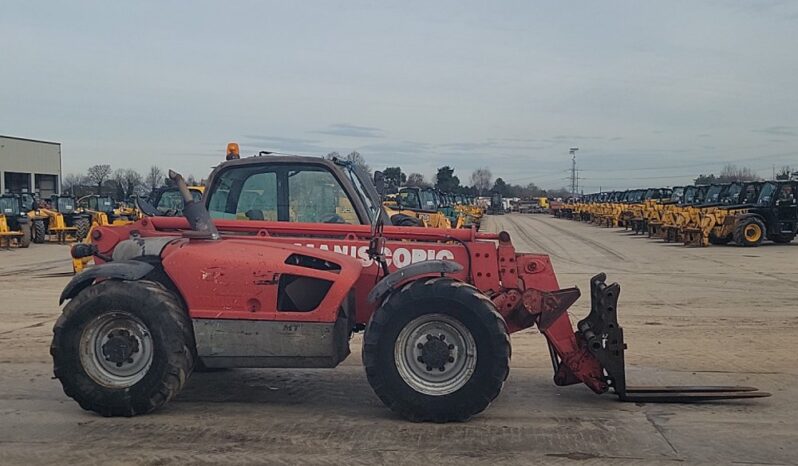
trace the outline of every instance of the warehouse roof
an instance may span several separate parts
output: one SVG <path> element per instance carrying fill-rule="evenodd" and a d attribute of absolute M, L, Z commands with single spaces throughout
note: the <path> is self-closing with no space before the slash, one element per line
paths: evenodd
<path fill-rule="evenodd" d="M 17 140 L 48 144 L 61 145 L 61 143 L 57 142 L 47 141 L 34 139 L 17 137 L 12 136 L 0 135 L 0 138 L 12 139 Z"/>

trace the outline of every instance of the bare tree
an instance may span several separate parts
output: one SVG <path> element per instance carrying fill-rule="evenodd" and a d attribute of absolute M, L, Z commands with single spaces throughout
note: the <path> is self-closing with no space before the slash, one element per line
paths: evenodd
<path fill-rule="evenodd" d="M 62 178 L 61 187 L 62 191 L 66 193 L 74 195 L 75 188 L 85 184 L 85 180 L 83 175 L 69 174 Z"/>
<path fill-rule="evenodd" d="M 341 158 L 340 154 L 336 151 L 331 151 L 333 152 L 329 152 L 325 157 L 327 160 L 340 159 L 342 159 Z"/>
<path fill-rule="evenodd" d="M 360 153 L 356 151 L 352 151 L 346 156 L 346 160 L 353 163 L 357 166 L 361 167 L 365 172 L 371 174 L 371 170 L 369 166 L 366 162 L 364 157 Z"/>
<path fill-rule="evenodd" d="M 163 182 L 164 172 L 158 167 L 154 165 L 150 167 L 150 170 L 145 179 L 145 183 L 148 190 L 151 192 L 155 190 L 161 186 Z"/>
<path fill-rule="evenodd" d="M 776 180 L 789 180 L 791 176 L 794 171 L 792 167 L 788 165 L 785 165 L 780 168 L 776 175 Z"/>
<path fill-rule="evenodd" d="M 97 186 L 97 194 L 102 195 L 102 187 L 104 182 L 109 179 L 112 173 L 111 166 L 108 164 L 97 164 L 99 165 L 94 165 L 88 168 L 86 177 L 87 181 Z"/>
<path fill-rule="evenodd" d="M 486 191 L 490 189 L 492 185 L 492 174 L 489 168 L 485 167 L 474 170 L 471 175 L 471 184 L 478 192 L 480 196 Z"/>
<path fill-rule="evenodd" d="M 136 171 L 131 169 L 117 169 L 114 174 L 114 180 L 118 187 L 122 199 L 126 199 L 135 194 L 140 194 L 144 185 L 143 177 Z"/>
<path fill-rule="evenodd" d="M 187 185 L 192 186 L 196 186 L 199 184 L 193 174 L 189 174 L 186 179 L 186 181 Z"/>
<path fill-rule="evenodd" d="M 738 167 L 732 164 L 725 165 L 718 176 L 718 181 L 724 183 L 739 181 L 756 181 L 760 179 L 753 170 L 747 167 Z"/>
<path fill-rule="evenodd" d="M 407 177 L 406 186 L 413 187 L 422 187 L 426 185 L 423 175 L 418 173 L 412 173 Z"/>

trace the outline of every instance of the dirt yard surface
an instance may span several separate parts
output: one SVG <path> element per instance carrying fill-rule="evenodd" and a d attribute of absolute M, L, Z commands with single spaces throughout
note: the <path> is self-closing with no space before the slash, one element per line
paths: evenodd
<path fill-rule="evenodd" d="M 622 285 L 619 313 L 628 342 L 629 383 L 656 384 L 749 384 L 773 393 L 772 398 L 697 405 L 622 404 L 611 395 L 596 396 L 584 386 L 555 387 L 543 337 L 533 329 L 513 336 L 512 369 L 503 393 L 489 409 L 466 424 L 411 424 L 392 415 L 372 393 L 360 363 L 360 336 L 353 339 L 353 355 L 335 370 L 237 370 L 193 375 L 183 394 L 155 414 L 131 418 L 103 418 L 85 411 L 64 395 L 57 380 L 53 380 L 49 347 L 52 326 L 60 311 L 56 301 L 71 272 L 67 246 L 34 245 L 28 250 L 0 251 L 0 464 L 247 463 L 411 464 L 520 463 L 669 464 L 675 462 L 727 464 L 795 464 L 798 459 L 798 243 L 788 246 L 686 248 L 637 237 L 616 229 L 605 229 L 542 215 L 506 215 L 487 218 L 483 230 L 509 230 L 518 251 L 550 253 L 562 287 L 576 285 L 586 292 L 590 276 L 601 271 Z M 571 310 L 575 320 L 585 315 L 590 304 L 584 295 Z"/>

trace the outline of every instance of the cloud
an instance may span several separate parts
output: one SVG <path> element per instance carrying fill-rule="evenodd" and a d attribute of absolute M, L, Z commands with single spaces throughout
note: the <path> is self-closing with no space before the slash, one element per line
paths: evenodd
<path fill-rule="evenodd" d="M 329 126 L 327 129 L 314 131 L 315 133 L 339 136 L 362 138 L 383 138 L 384 136 L 383 131 L 378 128 L 354 125 L 345 123 L 336 123 Z"/>
<path fill-rule="evenodd" d="M 780 136 L 798 136 L 798 133 L 794 127 L 784 126 L 772 126 L 761 129 L 752 130 L 752 132 Z"/>

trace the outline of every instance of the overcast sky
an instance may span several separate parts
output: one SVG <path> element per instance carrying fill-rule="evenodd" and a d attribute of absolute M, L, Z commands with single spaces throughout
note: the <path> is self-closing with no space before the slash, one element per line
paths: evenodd
<path fill-rule="evenodd" d="M 394 165 L 432 177 L 437 167 L 448 163 L 465 182 L 474 168 L 486 166 L 509 182 L 553 188 L 567 185 L 568 147 L 576 146 L 585 191 L 686 183 L 698 172 L 718 171 L 727 161 L 747 166 L 769 178 L 773 165 L 798 164 L 798 1 L 551 1 L 243 2 L 160 1 L 156 2 L 42 2 L 4 0 L 0 18 L 0 134 L 62 142 L 64 173 L 79 172 L 97 162 L 144 171 L 152 164 L 204 177 L 223 157 L 227 141 L 239 141 L 244 154 L 272 150 L 318 155 L 359 150 L 374 169 Z"/>

